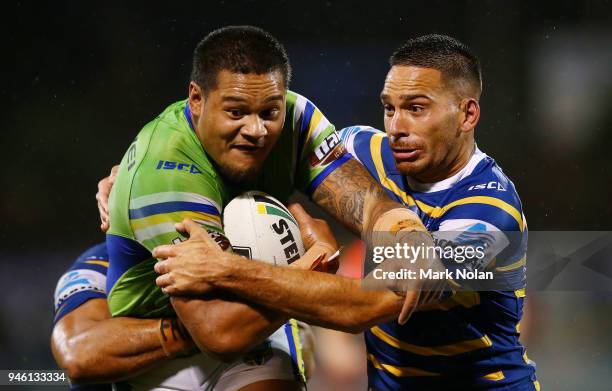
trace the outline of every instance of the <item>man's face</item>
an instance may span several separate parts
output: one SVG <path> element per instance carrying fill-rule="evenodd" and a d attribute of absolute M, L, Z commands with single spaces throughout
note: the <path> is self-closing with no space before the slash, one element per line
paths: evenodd
<path fill-rule="evenodd" d="M 217 85 L 214 89 L 202 92 L 198 101 L 197 91 L 192 92 L 199 87 L 192 82 L 190 86 L 190 108 L 194 114 L 194 120 L 199 138 L 205 150 L 215 163 L 223 177 L 233 183 L 240 183 L 252 179 L 259 173 L 266 158 L 280 137 L 285 118 L 285 82 L 280 72 L 261 74 L 244 74 L 221 70 L 217 76 Z"/>
<path fill-rule="evenodd" d="M 422 182 L 433 182 L 447 178 L 465 137 L 460 130 L 461 112 L 458 99 L 453 88 L 444 85 L 441 72 L 435 69 L 410 66 L 393 66 L 387 75 L 381 95 L 381 100 L 384 107 L 384 123 L 398 171 Z"/>

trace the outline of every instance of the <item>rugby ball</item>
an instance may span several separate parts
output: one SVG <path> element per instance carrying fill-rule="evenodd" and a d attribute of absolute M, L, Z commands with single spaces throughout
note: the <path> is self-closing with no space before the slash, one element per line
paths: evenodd
<path fill-rule="evenodd" d="M 223 216 L 224 231 L 232 246 L 233 252 L 248 258 L 265 262 L 279 266 L 287 266 L 304 254 L 304 249 L 298 224 L 293 216 L 283 204 L 273 197 L 265 193 L 257 191 L 249 191 L 231 200 L 224 209 Z"/>

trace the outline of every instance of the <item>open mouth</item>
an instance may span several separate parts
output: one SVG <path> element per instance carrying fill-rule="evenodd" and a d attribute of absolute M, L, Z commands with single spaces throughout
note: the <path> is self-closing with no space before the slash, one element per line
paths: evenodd
<path fill-rule="evenodd" d="M 240 144 L 232 146 L 232 148 L 236 149 L 244 153 L 254 153 L 260 150 L 262 148 L 258 146 L 250 144 Z"/>

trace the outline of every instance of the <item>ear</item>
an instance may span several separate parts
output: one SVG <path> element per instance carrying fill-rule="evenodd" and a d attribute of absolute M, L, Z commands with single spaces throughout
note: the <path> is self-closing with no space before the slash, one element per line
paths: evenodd
<path fill-rule="evenodd" d="M 479 104 L 477 100 L 473 98 L 466 98 L 461 101 L 460 105 L 460 109 L 463 113 L 463 117 L 459 129 L 460 131 L 465 132 L 473 131 L 478 123 L 480 116 L 480 108 Z"/>
<path fill-rule="evenodd" d="M 203 91 L 199 85 L 192 80 L 189 85 L 189 89 L 188 93 L 189 97 L 189 108 L 191 112 L 194 117 L 199 117 L 205 100 Z"/>

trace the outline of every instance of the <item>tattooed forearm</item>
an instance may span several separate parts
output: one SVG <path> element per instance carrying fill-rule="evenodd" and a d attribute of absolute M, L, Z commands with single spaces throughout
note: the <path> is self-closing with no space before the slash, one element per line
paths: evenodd
<path fill-rule="evenodd" d="M 389 198 L 361 164 L 351 158 L 329 175 L 318 187 L 312 195 L 313 201 L 354 232 L 360 234 L 367 226 L 372 213 L 379 213 L 384 210 L 399 206 Z"/>

